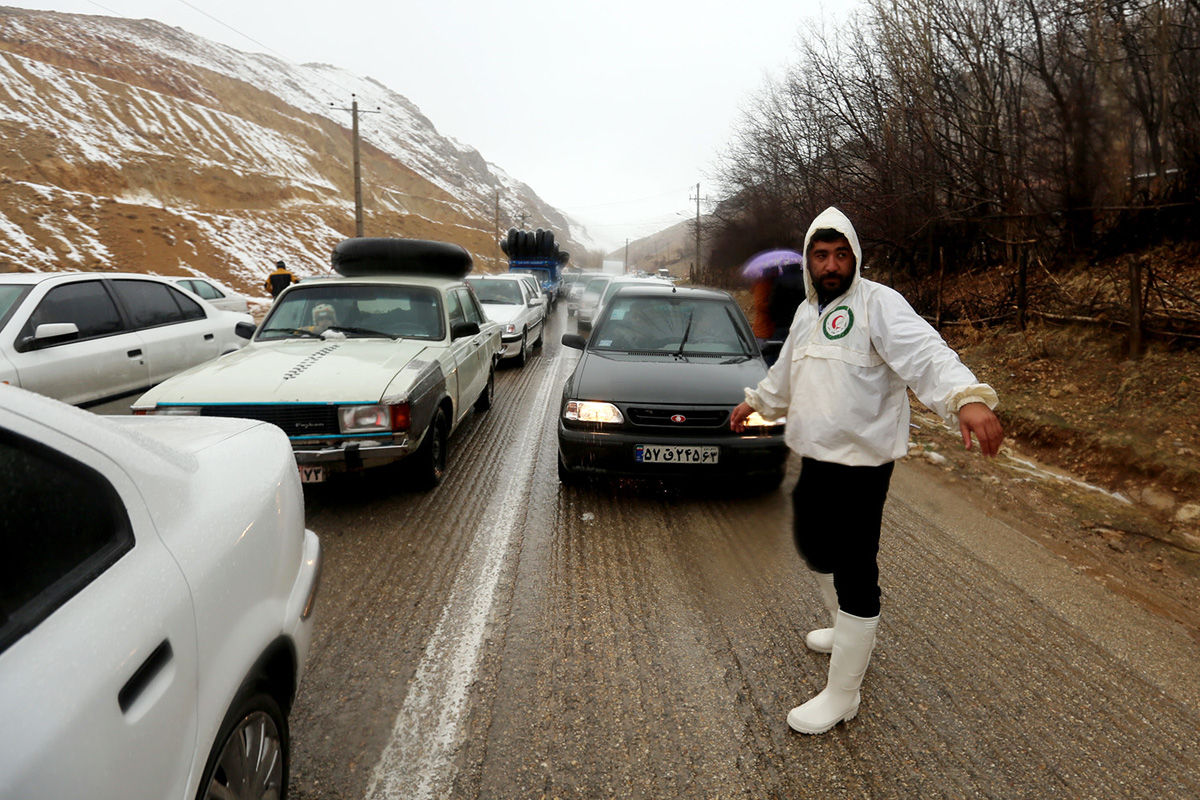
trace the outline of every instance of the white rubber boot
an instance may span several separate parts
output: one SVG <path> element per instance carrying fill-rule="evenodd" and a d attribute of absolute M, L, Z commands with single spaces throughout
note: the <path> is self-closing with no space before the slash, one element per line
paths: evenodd
<path fill-rule="evenodd" d="M 860 688 L 873 649 L 879 617 L 863 618 L 839 611 L 835 622 L 832 652 L 826 687 L 812 699 L 790 711 L 787 720 L 792 729 L 802 733 L 813 734 L 824 733 L 840 722 L 853 719 L 860 706 Z"/>
<path fill-rule="evenodd" d="M 829 612 L 832 626 L 836 620 L 838 609 L 838 603 L 833 574 L 815 573 L 824 604 Z M 832 651 L 834 627 L 814 629 L 808 633 L 805 640 L 808 648 L 817 652 L 828 653 Z"/>

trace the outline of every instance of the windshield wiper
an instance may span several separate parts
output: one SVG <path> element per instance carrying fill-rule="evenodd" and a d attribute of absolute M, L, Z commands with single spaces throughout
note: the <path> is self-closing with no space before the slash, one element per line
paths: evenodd
<path fill-rule="evenodd" d="M 678 357 L 683 357 L 683 351 L 689 337 L 694 315 L 694 310 L 689 311 L 687 322 L 679 348 L 675 355 Z"/>
<path fill-rule="evenodd" d="M 394 340 L 400 337 L 374 330 L 359 327 L 334 325 L 329 327 L 325 330 L 330 330 L 359 335 L 364 336 L 386 338 Z"/>
<path fill-rule="evenodd" d="M 301 328 L 287 327 L 273 327 L 260 331 L 260 336 L 267 333 L 285 333 L 320 339 L 321 335 L 312 331 Z"/>

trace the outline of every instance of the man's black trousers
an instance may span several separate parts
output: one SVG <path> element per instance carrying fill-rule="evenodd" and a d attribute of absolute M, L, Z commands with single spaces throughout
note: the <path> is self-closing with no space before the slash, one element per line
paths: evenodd
<path fill-rule="evenodd" d="M 883 508 L 895 462 L 870 467 L 848 466 L 804 457 L 800 476 L 793 492 L 794 536 L 797 549 L 809 567 L 816 572 L 833 574 L 840 609 L 859 617 L 878 617 L 880 609 L 880 592 L 877 559 Z"/>

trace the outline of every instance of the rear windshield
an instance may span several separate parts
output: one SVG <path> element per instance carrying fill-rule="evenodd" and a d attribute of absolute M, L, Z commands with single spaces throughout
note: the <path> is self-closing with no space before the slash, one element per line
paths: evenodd
<path fill-rule="evenodd" d="M 307 337 L 330 329 L 340 331 L 351 337 L 369 337 L 376 336 L 430 340 L 444 339 L 443 315 L 439 291 L 428 287 L 389 285 L 342 285 L 322 283 L 311 287 L 296 286 L 279 299 L 264 322 L 257 339 L 266 340 Z"/>
<path fill-rule="evenodd" d="M 515 281 L 507 280 L 468 279 L 479 301 L 486 304 L 521 305 L 523 300 L 519 285 Z"/>
<path fill-rule="evenodd" d="M 617 295 L 609 303 L 605 313 L 590 339 L 589 347 L 597 350 L 688 355 L 748 355 L 752 353 L 745 317 L 733 303 L 714 299 L 684 299 L 672 297 L 630 297 Z"/>

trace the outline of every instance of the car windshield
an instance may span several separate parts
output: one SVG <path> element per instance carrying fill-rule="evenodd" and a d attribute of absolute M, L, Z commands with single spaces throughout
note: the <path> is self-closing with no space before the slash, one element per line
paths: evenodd
<path fill-rule="evenodd" d="M 376 337 L 439 340 L 445 336 L 439 291 L 428 287 L 379 284 L 370 285 L 322 283 L 310 287 L 296 286 L 279 299 L 264 322 L 257 339 L 264 340 L 321 336 L 327 330 L 338 331 L 350 337 Z"/>
<path fill-rule="evenodd" d="M 31 285 L 15 284 L 8 285 L 0 285 L 0 323 L 4 323 L 12 310 L 17 304 L 31 289 Z"/>
<path fill-rule="evenodd" d="M 609 303 L 605 314 L 590 340 L 589 348 L 596 350 L 682 355 L 747 356 L 752 353 L 743 314 L 730 302 L 713 299 L 688 299 L 669 296 L 653 297 L 616 295 Z"/>
<path fill-rule="evenodd" d="M 486 304 L 515 305 L 521 305 L 523 302 L 520 288 L 516 281 L 508 280 L 468 279 L 468 280 L 480 302 Z"/>

